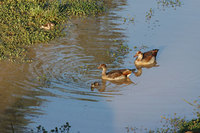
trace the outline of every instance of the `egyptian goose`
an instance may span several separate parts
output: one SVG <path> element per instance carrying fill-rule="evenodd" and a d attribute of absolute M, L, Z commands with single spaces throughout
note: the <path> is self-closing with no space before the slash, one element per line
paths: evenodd
<path fill-rule="evenodd" d="M 42 29 L 49 30 L 53 28 L 54 26 L 54 24 L 52 23 L 48 23 L 46 24 L 41 26 L 40 28 Z"/>
<path fill-rule="evenodd" d="M 153 50 L 145 52 L 146 53 L 143 53 L 140 51 L 137 52 L 134 57 L 137 57 L 134 63 L 135 63 L 136 66 L 142 66 L 156 64 L 156 60 L 157 52 L 160 50 L 158 49 L 153 49 Z"/>
<path fill-rule="evenodd" d="M 130 76 L 132 72 L 133 71 L 136 69 L 130 70 L 131 69 L 126 69 L 114 70 L 106 73 L 107 69 L 107 66 L 104 64 L 100 64 L 98 68 L 99 69 L 103 69 L 102 72 L 102 79 L 111 80 L 119 80 L 124 79 Z"/>

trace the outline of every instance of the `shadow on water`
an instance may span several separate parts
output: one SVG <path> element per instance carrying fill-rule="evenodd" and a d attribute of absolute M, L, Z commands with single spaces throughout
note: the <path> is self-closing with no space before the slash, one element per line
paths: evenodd
<path fill-rule="evenodd" d="M 142 69 L 145 68 L 149 69 L 155 67 L 159 67 L 159 65 L 157 65 L 157 63 L 154 64 L 146 66 L 138 66 L 136 67 L 136 71 L 134 73 L 135 76 L 138 77 L 142 75 Z"/>

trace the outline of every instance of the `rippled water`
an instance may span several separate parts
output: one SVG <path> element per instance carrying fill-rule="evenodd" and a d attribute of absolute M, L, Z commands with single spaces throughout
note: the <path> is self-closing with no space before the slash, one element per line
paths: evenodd
<path fill-rule="evenodd" d="M 51 42 L 34 48 L 30 53 L 34 61 L 30 63 L 25 64 L 5 62 L 0 63 L 1 70 L 0 87 L 0 132 L 9 132 L 13 130 L 20 132 L 27 132 L 39 125 L 44 125 L 48 130 L 61 125 L 68 121 L 72 127 L 70 131 L 74 132 L 89 133 L 100 133 L 104 132 L 111 133 L 126 132 L 126 127 L 145 127 L 154 129 L 160 125 L 160 115 L 172 116 L 175 112 L 190 119 L 193 118 L 192 109 L 183 99 L 191 101 L 195 100 L 199 97 L 200 63 L 200 58 L 199 53 L 200 47 L 199 43 L 200 27 L 199 8 L 200 2 L 196 0 L 188 1 L 183 0 L 181 4 L 176 6 L 158 4 L 156 0 L 141 1 L 139 0 L 117 0 L 110 3 L 110 8 L 106 14 L 98 17 L 91 17 L 83 19 L 73 18 L 66 29 L 67 35 Z M 101 70 L 97 69 L 98 65 L 102 63 L 107 64 L 109 70 L 121 68 L 135 68 L 133 55 L 140 48 L 145 51 L 155 48 L 160 49 L 157 60 L 159 67 L 147 68 L 140 69 L 137 75 L 132 75 L 129 81 L 117 82 L 101 81 Z M 101 82 L 102 86 L 91 91 L 90 85 L 95 81 Z M 151 17 L 146 16 L 152 7 L 152 12 Z"/>

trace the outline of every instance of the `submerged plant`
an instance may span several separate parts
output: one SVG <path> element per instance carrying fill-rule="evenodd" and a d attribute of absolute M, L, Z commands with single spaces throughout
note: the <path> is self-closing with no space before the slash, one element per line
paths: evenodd
<path fill-rule="evenodd" d="M 157 1 L 158 5 L 161 5 L 163 7 L 171 7 L 175 9 L 177 6 L 181 6 L 181 4 L 182 4 L 180 0 L 159 0 Z"/>
<path fill-rule="evenodd" d="M 141 46 L 136 46 L 132 47 L 134 48 L 134 52 L 135 51 L 145 50 L 149 48 L 148 46 L 142 44 Z"/>
<path fill-rule="evenodd" d="M 115 42 L 116 42 L 120 43 L 114 48 L 106 51 L 107 55 L 111 57 L 110 60 L 110 62 L 115 62 L 113 61 L 120 62 L 121 60 L 122 59 L 131 51 L 133 50 L 130 48 L 129 47 L 127 44 L 123 44 L 123 42 L 119 42 L 116 40 L 112 40 Z"/>
<path fill-rule="evenodd" d="M 134 23 L 135 20 L 134 17 L 124 17 L 123 20 L 124 20 L 124 24 L 126 23 L 130 24 L 128 23 Z"/>
<path fill-rule="evenodd" d="M 168 8 L 169 7 L 173 7 L 171 8 L 176 9 L 176 7 L 180 7 L 182 4 L 181 0 L 157 0 L 158 8 L 163 8 L 164 11 L 166 7 Z M 150 8 L 149 11 L 146 12 L 146 17 L 145 15 L 146 21 L 152 20 L 151 19 L 154 15 L 154 11 L 155 9 Z"/>
<path fill-rule="evenodd" d="M 152 18 L 153 14 L 153 9 L 151 7 L 150 9 L 147 13 L 146 11 L 146 20 L 150 20 Z"/>

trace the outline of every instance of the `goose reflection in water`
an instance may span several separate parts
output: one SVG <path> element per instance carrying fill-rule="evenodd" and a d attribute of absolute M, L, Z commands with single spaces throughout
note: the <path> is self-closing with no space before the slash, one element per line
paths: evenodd
<path fill-rule="evenodd" d="M 149 69 L 155 67 L 159 67 L 159 64 L 158 66 L 156 60 L 153 64 L 143 65 L 135 65 L 136 67 L 136 71 L 133 72 L 136 77 L 137 77 L 141 76 L 142 72 L 143 67 L 144 68 L 148 68 Z"/>
<path fill-rule="evenodd" d="M 100 92 L 105 92 L 106 91 L 106 87 L 107 89 L 109 85 L 110 87 L 110 84 L 119 85 L 124 85 L 122 84 L 126 85 L 135 84 L 130 78 L 124 78 L 126 79 L 116 80 L 108 80 L 102 79 L 102 81 L 100 82 L 95 81 L 95 82 L 91 84 L 91 91 L 95 91 L 93 90 L 96 89 Z M 109 82 L 108 86 L 107 83 L 107 82 Z"/>

